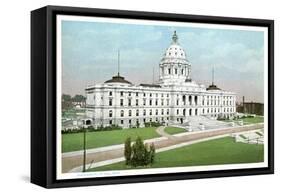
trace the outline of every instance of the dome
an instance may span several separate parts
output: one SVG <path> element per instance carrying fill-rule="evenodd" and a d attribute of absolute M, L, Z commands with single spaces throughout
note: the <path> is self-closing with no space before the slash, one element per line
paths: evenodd
<path fill-rule="evenodd" d="M 164 58 L 171 58 L 182 59 L 186 59 L 186 54 L 183 48 L 179 45 L 178 41 L 178 37 L 176 33 L 176 31 L 175 31 L 172 38 L 172 42 L 170 46 L 166 49 L 164 56 Z"/>
<path fill-rule="evenodd" d="M 172 44 L 166 51 L 164 57 L 167 58 L 175 58 L 186 59 L 186 55 L 184 50 L 180 45 Z"/>
<path fill-rule="evenodd" d="M 113 76 L 112 79 L 106 81 L 103 83 L 117 83 L 126 84 L 130 84 L 131 86 L 131 82 L 128 81 L 123 77 L 118 74 L 117 76 Z"/>

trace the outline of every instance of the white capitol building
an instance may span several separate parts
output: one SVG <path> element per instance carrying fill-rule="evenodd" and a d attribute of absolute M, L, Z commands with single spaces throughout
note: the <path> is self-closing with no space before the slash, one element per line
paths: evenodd
<path fill-rule="evenodd" d="M 182 124 L 186 123 L 193 118 L 228 118 L 233 117 L 236 113 L 236 95 L 235 93 L 222 90 L 212 83 L 209 87 L 197 83 L 191 79 L 191 65 L 187 59 L 186 53 L 182 47 L 178 42 L 178 37 L 175 31 L 170 45 L 166 50 L 159 64 L 159 81 L 155 84 L 144 84 L 136 85 L 128 81 L 123 77 L 118 74 L 111 79 L 102 83 L 86 87 L 86 115 L 87 117 L 86 124 L 96 127 L 102 126 L 117 125 L 126 128 L 138 126 L 143 127 L 144 123 L 157 122 L 168 124 Z"/>

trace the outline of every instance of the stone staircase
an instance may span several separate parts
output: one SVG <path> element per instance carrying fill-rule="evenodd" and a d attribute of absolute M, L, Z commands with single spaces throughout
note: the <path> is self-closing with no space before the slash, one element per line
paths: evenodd
<path fill-rule="evenodd" d="M 183 123 L 184 124 L 178 124 L 177 123 L 178 127 L 182 127 L 191 129 L 193 131 L 202 130 L 202 125 L 204 129 L 204 130 L 215 129 L 230 127 L 231 125 L 231 124 L 226 122 L 215 120 L 217 119 L 210 118 L 203 116 L 190 116 L 192 117 L 188 117 Z"/>

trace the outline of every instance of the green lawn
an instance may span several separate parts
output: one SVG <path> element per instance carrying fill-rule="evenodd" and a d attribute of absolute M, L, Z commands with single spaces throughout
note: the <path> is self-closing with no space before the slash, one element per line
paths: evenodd
<path fill-rule="evenodd" d="M 124 143 L 124 142 L 127 137 L 131 137 L 133 141 L 134 140 L 135 140 L 137 136 L 140 136 L 143 140 L 152 138 L 159 137 L 158 133 L 155 131 L 156 127 L 149 127 L 147 128 L 139 128 L 127 129 L 119 130 L 105 131 L 91 132 L 87 132 L 86 138 L 86 142 L 87 148 L 94 148 L 106 146 L 111 145 L 121 144 Z M 82 150 L 83 148 L 83 133 L 72 133 L 70 134 L 62 134 L 62 152 L 66 152 Z"/>
<path fill-rule="evenodd" d="M 243 121 L 245 124 L 250 123 L 248 124 L 262 123 L 264 122 L 264 117 L 260 116 L 255 116 L 257 117 L 249 118 L 244 118 L 240 120 L 244 120 Z"/>
<path fill-rule="evenodd" d="M 240 143 L 235 143 L 232 137 L 228 137 L 217 139 L 199 143 L 159 153 L 156 153 L 155 163 L 151 166 L 147 167 L 137 167 L 140 169 L 145 168 L 176 167 L 191 166 L 206 165 L 229 164 L 246 163 L 263 162 L 263 145 L 250 144 Z M 124 162 L 117 163 L 100 167 L 91 169 L 88 171 L 101 171 L 112 170 L 133 169 L 133 168 L 126 166 Z"/>
<path fill-rule="evenodd" d="M 236 120 L 222 120 L 225 122 L 236 122 L 242 120 L 243 120 L 244 125 L 245 124 L 249 124 L 262 123 L 264 122 L 264 117 L 262 116 L 255 116 L 257 117 L 253 117 L 249 118 L 251 117 L 247 118 L 244 118 Z"/>
<path fill-rule="evenodd" d="M 164 129 L 166 133 L 171 134 L 171 135 L 180 133 L 187 132 L 185 129 L 176 127 L 167 127 Z"/>

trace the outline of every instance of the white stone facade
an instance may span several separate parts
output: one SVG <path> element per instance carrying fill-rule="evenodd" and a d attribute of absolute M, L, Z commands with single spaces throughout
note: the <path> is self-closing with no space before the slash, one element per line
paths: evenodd
<path fill-rule="evenodd" d="M 143 127 L 145 123 L 153 122 L 170 123 L 182 123 L 187 122 L 189 117 L 196 116 L 204 116 L 217 118 L 220 117 L 233 117 L 236 113 L 236 93 L 224 91 L 212 84 L 208 88 L 191 80 L 191 66 L 186 58 L 186 54 L 183 48 L 179 45 L 176 33 L 174 33 L 171 44 L 166 51 L 159 65 L 160 71 L 159 80 L 158 84 L 145 84 L 135 85 L 126 80 L 118 74 L 111 79 L 101 84 L 86 87 L 86 115 L 91 121 L 91 125 L 95 127 L 114 125 L 118 125 L 124 128 L 136 127 L 138 126 Z"/>

